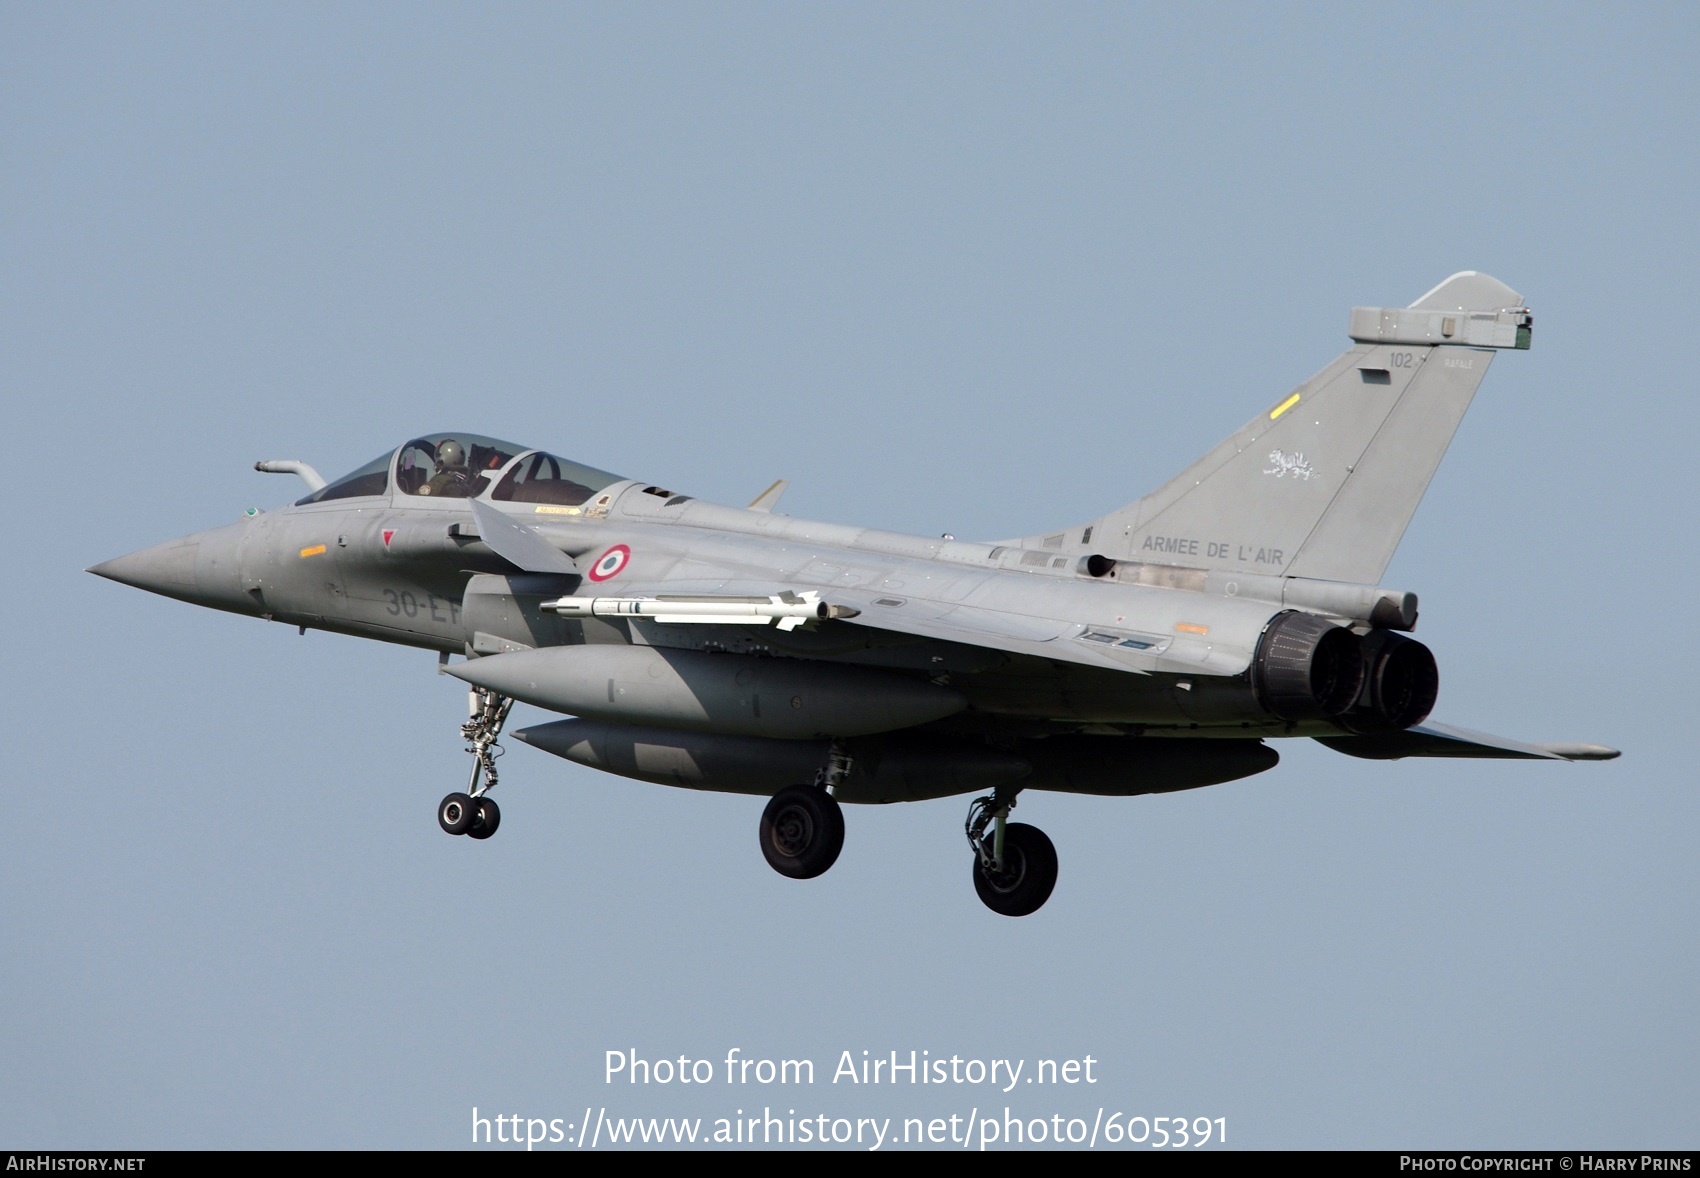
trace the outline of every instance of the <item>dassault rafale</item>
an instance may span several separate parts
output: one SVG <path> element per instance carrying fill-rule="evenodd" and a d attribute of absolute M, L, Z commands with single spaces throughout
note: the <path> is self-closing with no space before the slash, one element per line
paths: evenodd
<path fill-rule="evenodd" d="M 1245 778 L 1276 766 L 1275 738 L 1305 737 L 1357 758 L 1490 757 L 1599 761 L 1619 754 L 1598 744 L 1517 742 L 1427 721 L 1440 685 L 1435 657 L 1415 638 L 1417 595 L 1379 583 L 1397 544 L 1495 354 L 1530 347 L 1532 316 L 1517 292 L 1481 272 L 1459 272 L 1405 308 L 1353 308 L 1349 350 L 1152 493 L 1095 519 L 993 543 L 927 538 L 776 514 L 783 480 L 743 507 L 717 504 L 521 445 L 460 431 L 422 435 L 331 483 L 302 461 L 262 461 L 257 470 L 298 474 L 311 491 L 292 505 L 110 560 L 91 573 L 212 609 L 434 650 L 441 670 L 469 684 L 470 783 L 437 806 L 443 831 L 483 840 L 498 830 L 496 744 L 516 699 L 567 717 L 516 730 L 516 739 L 584 766 L 659 784 L 768 797 L 758 825 L 761 851 L 776 872 L 802 880 L 828 871 L 844 843 L 843 803 L 887 803 L 973 793 L 965 826 L 976 893 L 996 913 L 1025 916 L 1046 903 L 1058 876 L 1058 854 L 1044 832 L 1008 818 L 1024 791 L 1130 795 L 1190 789 Z"/>

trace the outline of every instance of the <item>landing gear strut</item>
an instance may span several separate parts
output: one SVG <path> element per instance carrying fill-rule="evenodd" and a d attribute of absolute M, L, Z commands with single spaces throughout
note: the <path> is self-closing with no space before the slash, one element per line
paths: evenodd
<path fill-rule="evenodd" d="M 494 800 L 485 795 L 499 783 L 495 762 L 503 750 L 497 741 L 515 700 L 487 689 L 475 687 L 469 691 L 469 720 L 461 726 L 462 737 L 468 742 L 467 750 L 475 759 L 466 792 L 448 794 L 439 805 L 438 818 L 441 829 L 452 835 L 466 834 L 475 839 L 487 839 L 496 832 L 500 822 L 500 812 Z"/>
<path fill-rule="evenodd" d="M 1048 900 L 1058 877 L 1058 859 L 1053 844 L 1041 830 L 1031 825 L 1007 822 L 1008 814 L 1016 805 L 1015 793 L 999 791 L 972 801 L 964 830 L 974 851 L 973 882 L 980 899 L 993 911 L 1006 916 L 1025 916 L 1038 910 Z"/>
<path fill-rule="evenodd" d="M 843 811 L 831 793 L 849 773 L 853 762 L 837 742 L 833 742 L 826 765 L 817 773 L 815 784 L 786 786 L 775 794 L 764 810 L 759 827 L 760 846 L 768 864 L 781 874 L 796 879 L 814 878 L 826 872 L 835 862 L 842 849 L 845 833 Z"/>

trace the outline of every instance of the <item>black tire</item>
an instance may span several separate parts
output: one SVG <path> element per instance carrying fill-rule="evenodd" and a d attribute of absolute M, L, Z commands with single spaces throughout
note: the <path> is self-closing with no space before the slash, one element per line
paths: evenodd
<path fill-rule="evenodd" d="M 496 832 L 500 823 L 500 809 L 493 800 L 485 796 L 474 799 L 475 818 L 473 824 L 466 832 L 469 837 L 480 840 L 489 838 Z"/>
<path fill-rule="evenodd" d="M 845 833 L 843 814 L 839 804 L 820 787 L 793 784 L 775 794 L 764 810 L 759 827 L 761 849 L 769 865 L 780 874 L 795 879 L 814 878 L 824 873 L 834 864 L 842 849 Z"/>
<path fill-rule="evenodd" d="M 1012 823 L 1006 827 L 1003 870 L 989 875 L 976 855 L 973 865 L 974 888 L 984 904 L 994 912 L 1011 917 L 1029 915 L 1043 906 L 1051 894 L 1058 876 L 1058 858 L 1051 840 L 1038 828 L 1026 824 Z"/>
<path fill-rule="evenodd" d="M 468 794 L 456 792 L 448 795 L 439 803 L 438 820 L 441 827 L 447 834 L 460 835 L 467 833 L 472 827 L 477 817 L 477 804 Z"/>

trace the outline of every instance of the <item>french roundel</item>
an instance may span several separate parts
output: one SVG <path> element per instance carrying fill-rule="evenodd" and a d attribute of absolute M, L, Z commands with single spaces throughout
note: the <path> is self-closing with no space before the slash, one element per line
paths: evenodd
<path fill-rule="evenodd" d="M 631 549 L 622 543 L 608 549 L 597 559 L 588 572 L 589 579 L 595 582 L 601 582 L 611 579 L 623 570 L 631 556 Z"/>

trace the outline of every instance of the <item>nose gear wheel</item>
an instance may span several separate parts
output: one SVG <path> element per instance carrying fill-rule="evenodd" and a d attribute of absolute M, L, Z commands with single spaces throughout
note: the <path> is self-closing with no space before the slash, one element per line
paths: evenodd
<path fill-rule="evenodd" d="M 477 816 L 478 806 L 467 794 L 456 792 L 446 796 L 438 806 L 438 820 L 441 827 L 446 833 L 453 835 L 462 835 L 471 830 Z"/>
<path fill-rule="evenodd" d="M 487 796 L 474 799 L 475 817 L 472 826 L 466 832 L 469 837 L 480 840 L 490 838 L 496 831 L 500 822 L 500 811 L 495 801 Z"/>

